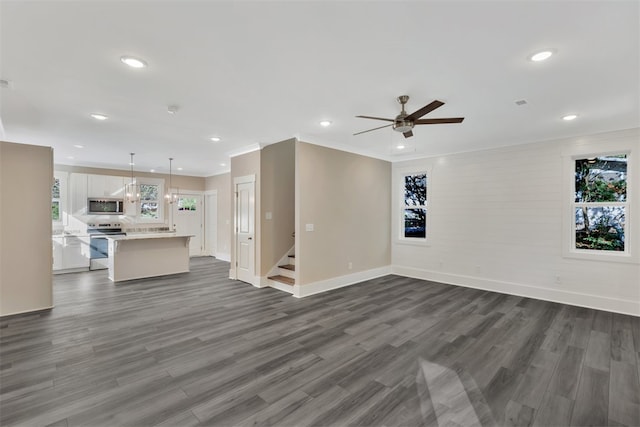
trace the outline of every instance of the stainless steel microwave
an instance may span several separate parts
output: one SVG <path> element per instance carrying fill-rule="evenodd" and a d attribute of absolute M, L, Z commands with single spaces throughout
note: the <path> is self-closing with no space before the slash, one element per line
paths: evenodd
<path fill-rule="evenodd" d="M 87 213 L 93 215 L 124 215 L 124 201 L 121 199 L 90 198 L 89 198 L 87 204 Z"/>

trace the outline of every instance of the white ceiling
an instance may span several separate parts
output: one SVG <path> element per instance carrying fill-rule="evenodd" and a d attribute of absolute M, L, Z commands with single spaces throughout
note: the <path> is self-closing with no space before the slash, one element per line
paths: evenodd
<path fill-rule="evenodd" d="M 185 175 L 207 176 L 228 171 L 229 155 L 254 145 L 273 143 L 296 135 L 303 140 L 393 160 L 496 147 L 640 126 L 640 1 L 469 1 L 418 2 L 310 1 L 298 2 L 140 1 L 0 1 L 0 79 L 10 80 L 10 87 L 0 89 L 4 140 L 55 147 L 55 163 L 129 169 L 129 152 L 136 152 L 136 170 L 167 172 L 169 156 Z M 417 126 L 402 153 L 393 148 L 403 137 L 389 128 L 357 136 L 351 134 L 386 123 L 353 117 L 359 115 L 394 117 L 400 110 L 395 98 L 403 93 L 411 96 L 407 109 L 410 113 L 437 98 L 447 104 L 424 118 L 465 116 L 463 124 Z M 138 71 L 124 66 L 118 58 L 130 54 L 147 60 L 149 67 Z M 557 54 L 543 63 L 530 62 L 527 56 L 543 48 L 556 48 Z M 89 117 L 92 112 L 106 113 L 110 118 L 102 123 Z M 566 123 L 560 117 L 575 112 L 580 118 Z M 167 114 L 168 105 L 181 107 L 176 116 Z M 324 118 L 334 123 L 326 129 L 318 125 Z M 223 140 L 214 144 L 207 138 L 218 134 Z M 513 101 L 526 99 L 525 106 L 517 106 Z"/>

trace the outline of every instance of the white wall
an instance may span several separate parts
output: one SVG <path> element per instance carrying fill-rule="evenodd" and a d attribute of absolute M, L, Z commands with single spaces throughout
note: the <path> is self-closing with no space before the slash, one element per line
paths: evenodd
<path fill-rule="evenodd" d="M 448 283 L 631 314 L 640 315 L 640 266 L 637 261 L 640 242 L 640 196 L 640 129 L 605 134 L 416 160 L 393 164 L 392 264 L 395 273 Z M 633 193 L 628 195 L 631 203 L 629 224 L 636 227 L 627 231 L 633 262 L 615 262 L 578 259 L 563 256 L 563 244 L 567 244 L 567 222 L 573 218 L 566 209 L 571 199 L 567 191 L 572 172 L 565 164 L 573 153 L 591 153 L 623 149 L 630 152 L 630 169 L 634 170 Z M 402 244 L 397 239 L 400 221 L 400 171 L 428 169 L 432 172 L 428 183 L 430 220 L 428 246 Z"/>

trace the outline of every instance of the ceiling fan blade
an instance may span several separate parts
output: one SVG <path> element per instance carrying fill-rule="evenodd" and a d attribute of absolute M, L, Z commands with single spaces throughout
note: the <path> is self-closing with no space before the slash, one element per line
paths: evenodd
<path fill-rule="evenodd" d="M 440 107 L 445 104 L 443 102 L 436 100 L 434 100 L 434 101 L 418 110 L 408 116 L 407 116 L 405 120 L 415 120 Z"/>
<path fill-rule="evenodd" d="M 405 138 L 408 138 L 413 136 L 413 134 L 412 130 L 409 130 L 403 133 L 403 134 Z"/>
<path fill-rule="evenodd" d="M 354 117 L 360 118 L 364 118 L 377 120 L 381 120 L 385 121 L 394 122 L 394 119 L 382 118 L 370 116 L 365 116 L 360 115 Z"/>
<path fill-rule="evenodd" d="M 449 118 L 427 119 L 422 119 L 416 120 L 415 119 L 414 124 L 418 125 L 429 124 L 438 124 L 457 123 L 461 123 L 464 119 L 464 117 L 459 117 L 457 118 Z"/>
<path fill-rule="evenodd" d="M 390 125 L 386 125 L 371 129 L 363 131 L 353 134 L 354 136 L 357 135 L 372 131 L 380 129 L 394 125 L 392 124 L 388 124 Z"/>

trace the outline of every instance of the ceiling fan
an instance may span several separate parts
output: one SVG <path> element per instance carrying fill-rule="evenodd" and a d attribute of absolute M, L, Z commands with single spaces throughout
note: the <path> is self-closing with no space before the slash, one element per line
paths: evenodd
<path fill-rule="evenodd" d="M 415 125 L 434 124 L 461 123 L 464 119 L 463 117 L 453 118 L 422 119 L 420 118 L 445 104 L 443 102 L 436 100 L 412 113 L 408 114 L 405 110 L 405 105 L 409 99 L 409 95 L 403 95 L 396 98 L 402 107 L 401 113 L 393 119 L 368 116 L 357 116 L 355 117 L 393 122 L 390 124 L 363 131 L 354 134 L 353 136 L 391 126 L 395 131 L 400 132 L 407 138 L 413 136 L 412 130 Z"/>

